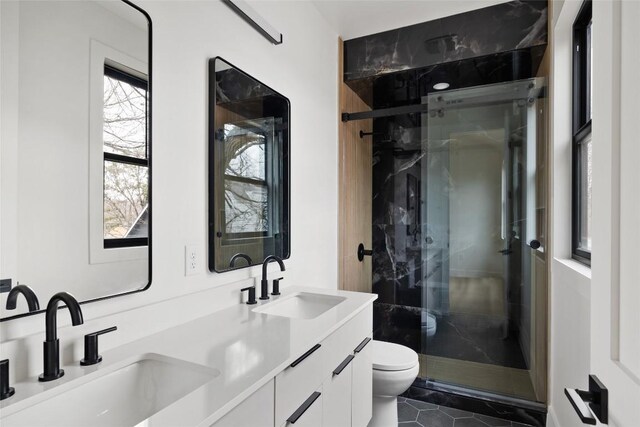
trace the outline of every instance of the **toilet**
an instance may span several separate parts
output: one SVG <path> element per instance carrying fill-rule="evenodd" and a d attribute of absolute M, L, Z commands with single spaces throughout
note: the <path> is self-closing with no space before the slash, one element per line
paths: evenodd
<path fill-rule="evenodd" d="M 397 396 L 406 391 L 412 384 L 418 374 L 419 368 L 419 362 L 417 353 L 408 347 L 393 343 L 373 340 L 372 345 L 373 383 L 373 414 L 369 427 L 396 427 L 398 422 L 397 409 Z"/>
<path fill-rule="evenodd" d="M 424 335 L 429 338 L 435 335 L 437 328 L 437 321 L 435 316 L 426 310 L 422 310 L 421 315 L 421 328 Z"/>

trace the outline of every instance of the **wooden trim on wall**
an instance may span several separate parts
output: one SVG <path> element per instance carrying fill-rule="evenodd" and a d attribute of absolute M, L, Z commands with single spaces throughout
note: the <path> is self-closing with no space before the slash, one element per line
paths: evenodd
<path fill-rule="evenodd" d="M 339 191 L 338 216 L 338 267 L 339 289 L 352 291 L 371 292 L 372 263 L 370 257 L 366 257 L 362 263 L 357 258 L 357 248 L 359 243 L 364 243 L 366 249 L 371 249 L 372 243 L 372 137 L 359 138 L 360 131 L 372 132 L 373 119 L 347 122 L 341 122 L 340 113 L 370 110 L 369 106 L 343 81 L 343 40 L 338 38 L 338 76 L 339 104 L 337 121 L 339 121 L 338 162 L 339 175 L 338 180 Z"/>

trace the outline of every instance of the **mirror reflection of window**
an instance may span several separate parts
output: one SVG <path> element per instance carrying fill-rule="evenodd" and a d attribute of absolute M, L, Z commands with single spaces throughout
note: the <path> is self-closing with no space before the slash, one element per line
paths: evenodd
<path fill-rule="evenodd" d="M 248 120 L 236 123 L 229 123 L 224 125 L 224 144 L 225 162 L 224 167 L 225 233 L 228 238 L 264 237 L 273 235 L 273 206 L 276 187 L 274 183 L 278 166 L 272 163 L 275 150 L 274 143 L 274 135 L 275 121 L 273 117 L 254 120 Z"/>
<path fill-rule="evenodd" d="M 105 65 L 104 72 L 103 146 L 104 152 L 104 185 L 103 206 L 104 244 L 105 248 L 112 248 L 148 245 L 148 155 L 147 132 L 147 81 L 143 78 L 109 65 Z"/>

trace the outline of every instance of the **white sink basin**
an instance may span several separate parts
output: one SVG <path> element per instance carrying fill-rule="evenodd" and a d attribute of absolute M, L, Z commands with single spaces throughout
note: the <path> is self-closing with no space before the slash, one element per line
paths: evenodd
<path fill-rule="evenodd" d="M 267 304 L 254 310 L 254 312 L 299 319 L 312 319 L 317 317 L 344 301 L 344 297 L 304 292 L 300 292 Z"/>
<path fill-rule="evenodd" d="M 54 392 L 52 397 L 35 404 L 2 420 L 3 427 L 21 426 L 135 426 L 142 423 L 154 414 L 175 402 L 219 375 L 218 370 L 154 354 L 148 354 L 116 370 L 109 370 L 100 376 L 100 371 L 93 373 L 99 375 L 93 379 L 76 386 L 73 385 L 82 381 L 82 377 L 58 387 L 67 390 L 56 394 L 57 387 L 49 391 Z"/>

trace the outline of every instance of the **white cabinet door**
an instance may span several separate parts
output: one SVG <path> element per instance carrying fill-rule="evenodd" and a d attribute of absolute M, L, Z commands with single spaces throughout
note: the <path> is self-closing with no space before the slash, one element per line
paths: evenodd
<path fill-rule="evenodd" d="M 213 424 L 213 427 L 274 427 L 274 396 L 275 380 L 272 379 L 233 409 L 219 420 Z"/>
<path fill-rule="evenodd" d="M 353 358 L 350 363 L 346 358 L 340 365 L 342 368 L 342 363 L 349 363 L 343 367 L 338 374 L 333 374 L 324 380 L 323 387 L 323 425 L 326 427 L 347 427 L 351 426 L 352 406 L 351 398 L 352 394 L 352 366 Z"/>
<path fill-rule="evenodd" d="M 609 390 L 609 427 L 638 426 L 640 421 L 640 289 L 640 257 L 638 242 L 640 238 L 640 140 L 638 136 L 638 125 L 640 114 L 640 82 L 637 77 L 640 66 L 640 50 L 637 44 L 637 29 L 640 18 L 640 1 L 593 1 L 593 160 L 592 193 L 593 197 L 592 220 L 593 225 L 592 254 L 591 326 L 591 370 Z"/>
<path fill-rule="evenodd" d="M 352 425 L 354 427 L 366 427 L 371 419 L 372 415 L 372 346 L 370 341 L 362 350 L 356 354 L 352 364 Z"/>

